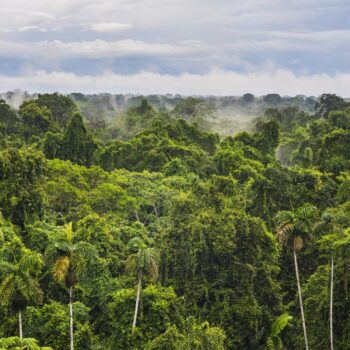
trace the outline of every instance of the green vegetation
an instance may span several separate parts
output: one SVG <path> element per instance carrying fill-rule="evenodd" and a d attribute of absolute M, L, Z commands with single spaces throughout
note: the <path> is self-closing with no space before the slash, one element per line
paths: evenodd
<path fill-rule="evenodd" d="M 349 283 L 350 243 L 350 104 L 335 95 L 325 94 L 318 101 L 301 99 L 301 110 L 274 93 L 259 100 L 249 93 L 236 100 L 236 104 L 249 109 L 258 104 L 265 107 L 265 113 L 256 118 L 251 131 L 240 132 L 224 137 L 210 131 L 217 122 L 215 111 L 218 103 L 216 99 L 155 97 L 135 100 L 119 119 L 102 123 L 100 119 L 84 118 L 84 108 L 79 109 L 71 98 L 57 94 L 45 94 L 24 102 L 16 111 L 0 100 L 0 349 L 55 349 L 198 350 L 335 349 L 350 350 Z M 74 100 L 87 109 L 90 102 L 84 95 L 74 94 Z M 159 107 L 162 101 L 170 104 L 168 109 Z"/>

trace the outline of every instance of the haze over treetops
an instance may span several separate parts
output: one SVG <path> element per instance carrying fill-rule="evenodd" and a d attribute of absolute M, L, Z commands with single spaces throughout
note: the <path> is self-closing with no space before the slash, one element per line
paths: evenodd
<path fill-rule="evenodd" d="M 331 343 L 337 349 L 350 349 L 349 334 L 348 290 L 350 181 L 350 104 L 336 95 L 326 94 L 317 99 L 304 97 L 286 98 L 273 94 L 258 98 L 250 94 L 239 97 L 206 98 L 171 96 L 152 96 L 144 97 L 74 94 L 67 96 L 56 94 L 27 95 L 16 109 L 0 100 L 0 348 L 11 349 L 20 346 L 30 349 L 40 349 L 38 344 L 56 349 L 175 349 L 229 350 L 302 349 L 329 349 Z M 239 131 L 232 120 L 219 117 L 222 110 L 241 113 L 241 119 L 248 111 L 257 113 L 249 117 L 249 129 Z"/>

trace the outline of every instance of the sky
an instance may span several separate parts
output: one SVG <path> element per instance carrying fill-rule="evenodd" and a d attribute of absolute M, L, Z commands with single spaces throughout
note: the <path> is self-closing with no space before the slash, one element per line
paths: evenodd
<path fill-rule="evenodd" d="M 316 96 L 326 92 L 350 98 L 350 0 L 239 0 L 12 0 L 0 0 L 0 92 L 18 88 L 32 92 L 50 91 L 96 93 L 101 92 L 147 94 L 168 93 L 190 95 L 239 95 L 249 92 L 258 95 L 269 93 L 278 93 L 282 95 L 295 95 L 300 94 Z"/>

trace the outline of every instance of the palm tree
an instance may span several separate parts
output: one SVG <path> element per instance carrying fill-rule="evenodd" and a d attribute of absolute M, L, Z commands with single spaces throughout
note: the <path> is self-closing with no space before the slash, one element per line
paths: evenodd
<path fill-rule="evenodd" d="M 1 303 L 6 304 L 10 303 L 13 310 L 18 313 L 19 333 L 19 337 L 23 338 L 22 317 L 22 313 L 30 303 L 35 303 L 41 300 L 42 294 L 37 277 L 37 275 L 40 270 L 43 263 L 40 254 L 33 252 L 28 249 L 24 249 L 21 257 L 19 261 L 10 262 L 6 261 L 0 261 L 0 274 L 3 279 L 0 288 L 0 293 Z"/>
<path fill-rule="evenodd" d="M 0 349 L 15 350 L 21 349 L 22 350 L 54 350 L 50 347 L 40 347 L 37 340 L 33 338 L 26 338 L 10 337 L 8 338 L 1 338 L 0 341 Z"/>
<path fill-rule="evenodd" d="M 158 277 L 158 254 L 154 248 L 150 248 L 139 238 L 137 237 L 129 241 L 129 248 L 137 252 L 128 256 L 127 263 L 127 270 L 137 275 L 138 282 L 137 293 L 135 306 L 134 317 L 132 327 L 132 333 L 134 333 L 136 326 L 139 305 L 140 301 L 140 297 L 142 288 L 142 280 L 145 275 L 149 275 L 149 276 L 154 282 Z"/>
<path fill-rule="evenodd" d="M 291 250 L 293 254 L 298 292 L 300 307 L 304 336 L 306 350 L 309 350 L 308 343 L 306 325 L 304 313 L 301 288 L 299 276 L 297 257 L 297 253 L 302 249 L 304 245 L 311 237 L 313 222 L 315 218 L 317 210 L 316 207 L 309 204 L 304 204 L 295 211 L 282 211 L 278 212 L 275 218 L 278 226 L 276 237 L 281 246 L 285 246 Z"/>
<path fill-rule="evenodd" d="M 69 223 L 64 226 L 64 229 L 61 235 L 55 235 L 46 252 L 49 261 L 53 262 L 53 266 L 52 271 L 54 279 L 59 282 L 63 282 L 69 291 L 70 328 L 70 349 L 74 350 L 73 306 L 73 292 L 74 288 L 78 283 L 80 279 L 86 271 L 89 265 L 96 256 L 96 253 L 93 247 L 89 243 L 83 242 L 74 242 L 73 237 L 72 223 Z"/>
<path fill-rule="evenodd" d="M 321 220 L 315 224 L 314 228 L 314 232 L 318 234 L 328 234 L 323 236 L 320 240 L 321 243 L 325 243 L 330 251 L 331 256 L 330 267 L 330 304 L 329 308 L 330 346 L 330 350 L 334 350 L 333 337 L 333 310 L 334 272 L 334 254 L 333 245 L 335 241 L 339 236 L 342 231 L 340 227 L 334 223 L 334 214 L 327 212 L 323 212 L 321 216 Z"/>
<path fill-rule="evenodd" d="M 266 350 L 283 350 L 283 344 L 282 340 L 280 336 L 281 333 L 288 324 L 291 319 L 292 321 L 292 316 L 291 316 L 286 313 L 284 313 L 276 319 L 272 325 L 271 332 L 271 333 L 267 340 Z"/>

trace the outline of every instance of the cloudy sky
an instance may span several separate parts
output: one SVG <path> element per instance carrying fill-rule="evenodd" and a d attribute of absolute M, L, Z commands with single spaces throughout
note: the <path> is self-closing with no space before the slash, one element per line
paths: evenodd
<path fill-rule="evenodd" d="M 326 92 L 333 92 L 346 97 L 350 97 L 350 0 L 342 0 L 176 0 L 0 0 L 0 92 L 18 88 L 34 91 L 141 93 L 165 93 L 235 95 L 250 92 L 258 95 L 273 92 L 292 95 L 300 94 L 317 95 Z"/>

